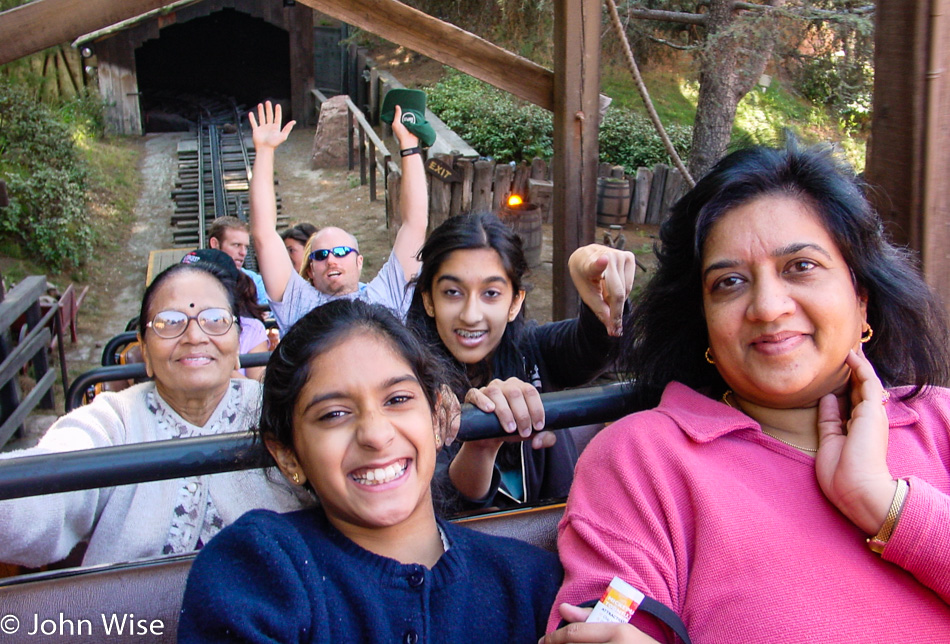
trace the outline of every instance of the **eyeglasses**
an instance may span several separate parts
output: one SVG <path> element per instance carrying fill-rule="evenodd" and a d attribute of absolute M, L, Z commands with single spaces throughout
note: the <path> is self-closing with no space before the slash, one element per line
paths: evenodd
<path fill-rule="evenodd" d="M 309 256 L 310 260 L 321 261 L 326 260 L 331 253 L 338 258 L 342 258 L 351 253 L 358 253 L 357 249 L 346 246 L 339 246 L 329 249 L 320 249 L 312 251 Z"/>
<path fill-rule="evenodd" d="M 191 320 L 195 320 L 202 331 L 210 336 L 220 336 L 226 334 L 234 324 L 235 318 L 228 310 L 221 308 L 209 308 L 199 312 L 196 316 L 188 316 L 180 311 L 168 310 L 157 313 L 152 320 L 145 325 L 153 329 L 156 335 L 165 339 L 172 339 L 182 336 L 186 331 Z"/>

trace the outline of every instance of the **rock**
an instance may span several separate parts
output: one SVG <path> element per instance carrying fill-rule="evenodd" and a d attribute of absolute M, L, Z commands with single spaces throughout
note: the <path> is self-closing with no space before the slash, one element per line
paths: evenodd
<path fill-rule="evenodd" d="M 311 152 L 311 169 L 328 168 L 344 168 L 348 167 L 347 142 L 347 132 L 349 113 L 346 104 L 346 96 L 342 95 L 331 98 L 322 104 L 320 114 Z M 357 150 L 358 136 L 354 132 L 354 154 Z"/>

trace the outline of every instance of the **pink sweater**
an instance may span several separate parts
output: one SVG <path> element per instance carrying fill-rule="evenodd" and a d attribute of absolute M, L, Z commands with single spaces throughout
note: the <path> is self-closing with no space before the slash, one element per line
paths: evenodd
<path fill-rule="evenodd" d="M 559 533 L 559 550 L 566 574 L 548 628 L 557 626 L 557 602 L 579 603 L 598 598 L 615 574 L 672 609 L 683 619 L 694 644 L 721 642 L 911 642 L 950 642 L 950 390 L 937 389 L 905 404 L 892 397 L 887 409 L 890 422 L 888 462 L 892 475 L 910 480 L 910 491 L 898 525 L 881 557 L 868 550 L 865 533 L 848 521 L 821 493 L 814 471 L 814 459 L 763 434 L 755 421 L 734 409 L 674 382 L 667 387 L 658 408 L 629 416 L 604 429 L 582 454 Z M 660 641 L 672 641 L 669 632 L 637 614 L 634 623 Z"/>

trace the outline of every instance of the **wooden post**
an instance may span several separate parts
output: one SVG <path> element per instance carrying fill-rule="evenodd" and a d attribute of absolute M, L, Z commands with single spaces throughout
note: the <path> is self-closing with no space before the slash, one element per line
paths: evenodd
<path fill-rule="evenodd" d="M 492 210 L 492 179 L 494 166 L 493 162 L 485 160 L 479 160 L 474 163 L 474 177 L 472 195 L 472 212 L 488 212 Z"/>
<path fill-rule="evenodd" d="M 542 214 L 542 221 L 545 223 L 551 223 L 551 207 L 553 188 L 552 182 L 548 180 L 529 178 L 527 191 L 528 197 L 528 201 L 539 206 Z"/>
<path fill-rule="evenodd" d="M 429 224 L 430 230 L 436 227 L 448 218 L 451 204 L 451 184 L 437 178 L 432 178 L 430 181 L 430 191 Z M 452 160 L 451 155 L 441 153 L 433 155 L 434 157 L 450 165 Z"/>
<path fill-rule="evenodd" d="M 522 198 L 527 199 L 527 181 L 529 174 L 529 167 L 524 162 L 515 167 L 514 171 L 514 175 L 511 192 L 522 196 Z"/>
<path fill-rule="evenodd" d="M 662 207 L 667 175 L 669 170 L 669 166 L 662 164 L 657 164 L 654 168 L 651 183 L 651 187 L 648 201 L 646 217 L 646 223 L 651 224 L 656 224 L 660 223 L 660 214 Z"/>
<path fill-rule="evenodd" d="M 549 177 L 549 173 L 548 164 L 542 159 L 536 156 L 532 161 L 531 165 L 530 178 L 538 180 L 547 180 Z"/>
<path fill-rule="evenodd" d="M 597 0 L 554 0 L 554 119 L 553 216 L 554 222 L 552 299 L 554 320 L 575 316 L 578 308 L 579 298 L 568 274 L 567 259 L 578 246 L 594 242 L 598 152 L 601 2 Z"/>
<path fill-rule="evenodd" d="M 499 213 L 500 209 L 505 203 L 508 197 L 511 193 L 511 188 L 513 173 L 513 168 L 508 164 L 504 163 L 500 163 L 495 165 L 493 173 L 493 194 L 491 210 L 495 213 Z"/>
<path fill-rule="evenodd" d="M 663 202 L 657 223 L 661 223 L 669 217 L 671 207 L 683 193 L 683 179 L 681 173 L 677 168 L 673 167 L 668 170 L 664 190 Z"/>
<path fill-rule="evenodd" d="M 888 232 L 895 241 L 919 251 L 924 278 L 950 306 L 950 259 L 946 250 L 950 245 L 950 186 L 946 180 L 950 167 L 950 133 L 946 116 L 950 111 L 950 51 L 947 47 L 949 0 L 893 0 L 878 4 L 876 12 L 873 115 L 865 178 L 872 187 L 869 197 L 886 222 Z"/>
<path fill-rule="evenodd" d="M 376 148 L 372 140 L 367 140 L 368 152 L 367 157 L 369 177 L 370 201 L 374 203 L 377 199 L 376 185 L 377 171 L 377 167 Z"/>
<path fill-rule="evenodd" d="M 453 209 L 452 214 L 466 213 L 472 211 L 474 171 L 474 165 L 472 160 L 463 158 L 457 160 L 455 166 L 456 170 L 461 176 L 462 180 L 457 185 L 453 187 Z M 455 196 L 456 187 L 460 196 L 459 213 L 454 212 Z"/>
<path fill-rule="evenodd" d="M 646 216 L 653 175 L 652 171 L 645 167 L 641 167 L 637 169 L 636 180 L 636 185 L 635 198 L 636 206 L 634 222 L 641 224 L 646 223 Z"/>

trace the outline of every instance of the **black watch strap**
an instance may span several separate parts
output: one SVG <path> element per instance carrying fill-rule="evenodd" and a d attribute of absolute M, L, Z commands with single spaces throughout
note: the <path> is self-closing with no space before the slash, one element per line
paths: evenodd
<path fill-rule="evenodd" d="M 400 157 L 406 157 L 415 154 L 421 154 L 422 150 L 421 147 L 416 146 L 416 147 L 400 150 Z"/>

